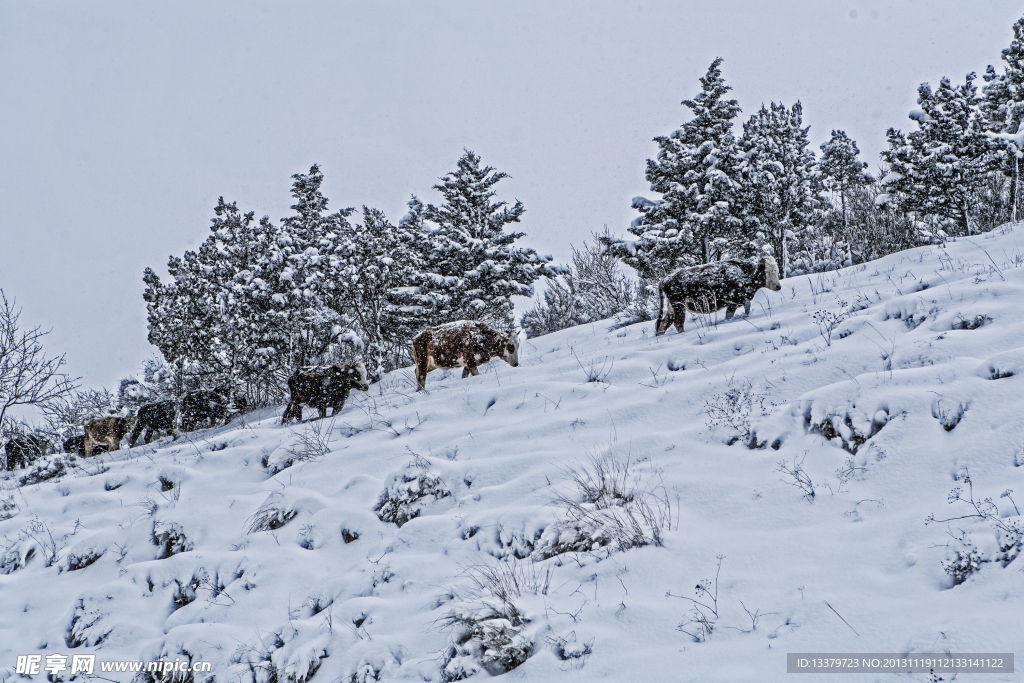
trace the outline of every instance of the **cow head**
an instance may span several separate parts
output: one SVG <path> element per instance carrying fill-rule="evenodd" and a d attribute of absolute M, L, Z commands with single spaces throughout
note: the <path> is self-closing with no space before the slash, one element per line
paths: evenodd
<path fill-rule="evenodd" d="M 360 391 L 368 391 L 369 385 L 367 378 L 367 370 L 364 363 L 361 361 L 356 361 L 353 367 L 356 375 L 354 387 L 355 388 Z"/>
<path fill-rule="evenodd" d="M 519 335 L 519 330 L 517 330 L 505 339 L 501 351 L 501 358 L 507 362 L 513 367 L 518 367 L 519 363 L 518 355 L 520 344 L 518 337 Z"/>
<path fill-rule="evenodd" d="M 765 274 L 765 288 L 774 291 L 780 291 L 782 288 L 779 277 L 779 268 L 774 256 L 767 255 L 761 258 L 760 265 L 764 268 Z"/>

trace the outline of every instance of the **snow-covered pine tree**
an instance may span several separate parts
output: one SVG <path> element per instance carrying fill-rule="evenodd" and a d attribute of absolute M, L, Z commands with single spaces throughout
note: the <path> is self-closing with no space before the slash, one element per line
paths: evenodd
<path fill-rule="evenodd" d="M 328 200 L 320 190 L 324 177 L 315 163 L 307 174 L 295 174 L 291 193 L 296 203 L 291 206 L 295 214 L 282 220 L 265 263 L 271 304 L 275 315 L 275 327 L 288 345 L 286 366 L 289 370 L 306 364 L 319 362 L 328 349 L 350 325 L 350 320 L 329 306 L 332 286 L 330 256 L 343 232 L 352 229 L 346 218 L 355 210 L 351 206 L 328 215 Z"/>
<path fill-rule="evenodd" d="M 408 286 L 415 278 L 423 259 L 417 248 L 416 235 L 405 224 L 393 226 L 381 211 L 363 206 L 363 224 L 343 225 L 337 243 L 330 255 L 330 265 L 333 271 L 329 303 L 334 310 L 352 319 L 356 326 L 358 335 L 365 344 L 364 354 L 368 368 L 376 376 L 411 362 L 409 343 L 414 334 L 404 328 L 389 305 L 388 298 L 392 291 Z"/>
<path fill-rule="evenodd" d="M 825 187 L 839 196 L 844 232 L 848 231 L 847 199 L 852 189 L 868 186 L 872 179 L 866 171 L 868 164 L 859 160 L 859 149 L 855 141 L 848 137 L 844 131 L 833 130 L 829 141 L 820 146 L 822 154 L 819 166 Z"/>
<path fill-rule="evenodd" d="M 740 112 L 737 100 L 725 98 L 731 87 L 725 84 L 720 67 L 723 60 L 719 58 L 713 61 L 701 82 L 702 90 L 694 99 L 681 102 L 693 113 L 693 118 L 671 134 L 655 138 L 659 151 L 656 159 L 647 159 L 646 179 L 651 183 L 651 191 L 661 194 L 660 199 L 634 198 L 632 206 L 642 214 L 628 228 L 635 240 L 608 240 L 606 244 L 613 254 L 635 269 L 645 279 L 655 281 L 679 267 L 710 262 L 732 252 L 741 241 L 739 233 L 742 225 L 735 202 L 735 179 L 739 148 L 732 132 L 732 121 Z"/>
<path fill-rule="evenodd" d="M 1010 179 L 1011 218 L 1015 223 L 1018 219 L 1018 200 L 1021 156 L 1024 156 L 1024 143 L 1017 134 L 1021 133 L 1021 123 L 1024 118 L 1024 18 L 1020 18 L 1013 26 L 1014 38 L 1009 46 L 1001 51 L 1004 68 L 1002 73 L 997 73 L 993 66 L 989 64 L 983 77 L 986 85 L 982 87 L 983 96 L 978 106 L 984 115 L 987 130 L 996 134 L 996 139 L 1000 139 L 1001 154 L 997 162 L 1003 174 Z"/>
<path fill-rule="evenodd" d="M 408 328 L 428 324 L 439 324 L 461 319 L 482 320 L 507 330 L 513 325 L 512 296 L 533 296 L 532 284 L 539 276 L 554 276 L 560 270 L 550 264 L 551 256 L 539 256 L 534 249 L 515 246 L 514 242 L 525 235 L 519 232 L 505 232 L 505 226 L 519 221 L 525 209 L 520 201 L 509 207 L 506 201 L 494 201 L 496 184 L 508 175 L 489 166 L 481 166 L 480 156 L 466 150 L 454 170 L 433 187 L 441 193 L 445 201 L 439 206 L 410 203 L 411 213 L 401 224 L 416 230 L 415 239 L 420 246 L 423 262 L 412 286 L 416 288 L 415 293 L 397 293 L 393 302 L 402 319 L 395 322 Z"/>
<path fill-rule="evenodd" d="M 171 257 L 168 266 L 172 281 L 165 285 L 149 267 L 144 276 L 149 323 L 149 339 L 180 375 L 200 375 L 199 384 L 210 386 L 226 383 L 232 388 L 266 383 L 266 375 L 275 371 L 281 343 L 275 344 L 274 333 L 276 318 L 268 308 L 268 294 L 263 277 L 263 260 L 275 236 L 266 219 L 255 225 L 252 212 L 243 215 L 235 203 L 228 204 L 220 197 L 211 226 L 211 233 L 196 252 L 187 251 L 182 258 Z"/>
<path fill-rule="evenodd" d="M 974 82 L 975 73 L 967 74 L 964 85 L 952 86 L 948 78 L 943 78 L 934 92 L 927 82 L 918 87 L 920 109 L 909 114 L 918 123 L 918 130 L 906 134 L 891 127 L 887 133 L 889 149 L 883 150 L 882 157 L 891 170 L 881 181 L 905 210 L 946 218 L 955 223 L 962 234 L 971 234 L 973 230 L 970 219 L 972 197 L 982 189 L 991 166 L 990 150 L 995 143 L 984 135 L 983 119 L 976 106 L 979 100 Z"/>
<path fill-rule="evenodd" d="M 822 202 L 821 193 L 821 178 L 808 139 L 809 126 L 802 126 L 802 104 L 798 101 L 790 108 L 773 102 L 769 109 L 764 106 L 745 123 L 742 144 L 744 159 L 740 166 L 744 217 L 748 239 L 758 245 L 768 245 L 778 260 L 783 277 L 791 272 L 791 245 L 794 252 L 805 252 L 801 258 L 815 260 L 823 242 L 813 227 Z"/>

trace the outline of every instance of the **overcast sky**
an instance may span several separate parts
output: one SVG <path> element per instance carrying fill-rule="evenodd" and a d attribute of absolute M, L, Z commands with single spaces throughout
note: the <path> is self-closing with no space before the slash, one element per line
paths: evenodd
<path fill-rule="evenodd" d="M 630 198 L 647 192 L 643 163 L 656 149 L 650 138 L 670 132 L 689 118 L 680 101 L 694 96 L 711 60 L 724 57 L 723 74 L 747 117 L 763 103 L 801 100 L 815 149 L 837 127 L 853 137 L 874 169 L 889 126 L 909 129 L 918 83 L 983 71 L 1009 43 L 1021 5 L 1007 0 L 926 0 L 823 2 L 819 0 L 621 2 L 253 2 L 0 2 L 0 287 L 24 308 L 23 321 L 54 329 L 47 342 L 50 353 L 67 353 L 69 371 L 91 386 L 112 386 L 154 351 L 147 343 L 141 276 L 146 265 L 162 271 L 168 259 L 204 240 L 218 195 L 276 221 L 289 213 L 291 175 L 320 163 L 332 209 L 368 204 L 399 220 L 411 193 L 436 202 L 432 184 L 452 167 L 465 147 L 512 177 L 498 185 L 500 197 L 525 202 L 524 243 L 561 259 L 603 224 L 622 234 L 633 217 Z"/>

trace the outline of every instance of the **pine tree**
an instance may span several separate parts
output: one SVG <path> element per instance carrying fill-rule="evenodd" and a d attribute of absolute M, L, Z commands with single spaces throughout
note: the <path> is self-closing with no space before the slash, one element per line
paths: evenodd
<path fill-rule="evenodd" d="M 983 78 L 987 84 L 982 89 L 983 97 L 978 106 L 985 116 L 986 129 L 996 134 L 996 139 L 1002 139 L 1001 146 L 1003 152 L 998 159 L 1000 171 L 1011 180 L 1012 221 L 1016 222 L 1018 214 L 1018 194 L 1020 167 L 1020 160 L 1024 153 L 1024 141 L 1020 140 L 1021 123 L 1024 118 L 1024 18 L 1020 18 L 1013 26 L 1014 37 L 1009 47 L 1002 50 L 1001 57 L 1004 63 L 1003 73 L 997 73 L 994 67 L 989 65 Z"/>
<path fill-rule="evenodd" d="M 865 187 L 873 181 L 867 170 L 867 163 L 858 159 L 859 149 L 855 141 L 849 138 L 843 130 L 833 130 L 829 141 L 820 146 L 822 153 L 819 168 L 825 188 L 838 195 L 840 202 L 841 232 L 833 229 L 832 236 L 836 242 L 845 241 L 847 246 L 847 258 L 849 265 L 853 265 L 852 234 L 850 228 L 847 206 L 851 193 L 857 189 Z"/>
<path fill-rule="evenodd" d="M 210 386 L 226 381 L 233 388 L 241 383 L 259 383 L 259 377 L 273 370 L 276 356 L 273 331 L 275 318 L 269 313 L 264 290 L 262 261 L 274 237 L 272 226 L 266 221 L 254 224 L 253 213 L 242 214 L 234 203 L 228 204 L 220 197 L 212 222 L 211 233 L 196 252 L 187 251 L 182 258 L 171 257 L 167 266 L 173 281 L 164 285 L 151 269 L 147 268 L 144 276 L 149 323 L 149 339 L 180 372 L 204 376 L 203 384 Z"/>
<path fill-rule="evenodd" d="M 288 368 L 317 363 L 350 324 L 342 312 L 333 309 L 328 305 L 331 298 L 330 257 L 342 232 L 352 229 L 346 218 L 355 210 L 351 207 L 328 215 L 328 201 L 321 191 L 323 176 L 315 163 L 307 174 L 295 174 L 291 193 L 296 202 L 291 207 L 295 214 L 283 220 L 277 231 L 277 236 L 269 252 L 266 268 L 278 335 L 288 341 Z"/>
<path fill-rule="evenodd" d="M 398 322 L 388 300 L 393 290 L 404 288 L 415 279 L 423 260 L 417 249 L 416 235 L 404 225 L 393 226 L 381 211 L 363 206 L 363 223 L 343 226 L 338 242 L 331 253 L 330 264 L 333 270 L 330 305 L 332 309 L 351 318 L 365 344 L 364 354 L 368 365 L 376 377 L 409 361 L 409 341 L 413 335 Z"/>
<path fill-rule="evenodd" d="M 772 103 L 769 109 L 764 106 L 745 123 L 742 144 L 744 160 L 740 167 L 744 215 L 748 233 L 754 242 L 770 246 L 779 262 L 783 277 L 789 272 L 791 242 L 799 250 L 798 240 L 817 240 L 813 225 L 820 205 L 821 178 L 817 168 L 813 150 L 809 149 L 808 128 L 802 125 L 802 104 L 798 101 L 790 109 L 781 104 Z"/>
<path fill-rule="evenodd" d="M 671 134 L 654 138 L 660 150 L 656 159 L 647 159 L 646 179 L 651 183 L 651 191 L 661 194 L 660 199 L 634 198 L 632 206 L 641 213 L 628 230 L 637 240 L 606 240 L 606 244 L 613 254 L 638 271 L 641 277 L 655 281 L 679 267 L 710 262 L 735 249 L 742 223 L 735 202 L 735 178 L 738 161 L 738 148 L 732 132 L 732 121 L 741 111 L 735 99 L 724 99 L 731 88 L 725 84 L 720 67 L 723 60 L 719 57 L 711 65 L 701 81 L 702 90 L 694 99 L 681 102 L 693 113 L 693 118 Z"/>
<path fill-rule="evenodd" d="M 963 85 L 953 87 L 948 78 L 943 78 L 937 90 L 933 91 L 927 82 L 918 87 L 920 109 L 909 114 L 918 123 L 918 130 L 905 134 L 891 127 L 887 133 L 889 149 L 882 152 L 883 159 L 891 169 L 882 182 L 896 197 L 905 210 L 942 217 L 955 222 L 963 234 L 972 234 L 970 203 L 973 196 L 982 189 L 991 166 L 990 150 L 993 143 L 984 134 L 982 118 L 976 107 L 979 101 L 973 73 L 967 76 Z"/>
<path fill-rule="evenodd" d="M 508 175 L 489 166 L 481 166 L 480 156 L 466 150 L 454 171 L 442 177 L 442 183 L 434 186 L 444 197 L 444 204 L 423 206 L 415 199 L 410 203 L 411 213 L 401 224 L 415 230 L 414 239 L 424 260 L 412 286 L 416 287 L 415 293 L 397 297 L 393 305 L 403 309 L 407 328 L 416 324 L 437 324 L 463 319 L 486 321 L 506 330 L 512 326 L 512 296 L 533 296 L 532 284 L 538 277 L 557 274 L 558 269 L 550 265 L 551 257 L 538 255 L 535 250 L 516 246 L 514 242 L 525 235 L 520 232 L 505 232 L 505 225 L 518 222 L 526 209 L 518 199 L 510 208 L 506 201 L 492 201 L 496 194 L 495 185 Z"/>

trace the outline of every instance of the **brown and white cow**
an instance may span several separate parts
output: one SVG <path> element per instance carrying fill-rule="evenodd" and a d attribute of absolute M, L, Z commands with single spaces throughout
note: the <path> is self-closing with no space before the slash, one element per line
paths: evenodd
<path fill-rule="evenodd" d="M 332 407 L 332 418 L 340 413 L 352 388 L 366 392 L 369 388 L 366 367 L 360 360 L 353 365 L 336 365 L 305 368 L 297 371 L 289 378 L 290 401 L 282 417 L 282 425 L 293 417 L 298 420 L 302 421 L 302 404 L 318 409 L 320 419 L 326 418 L 327 407 Z"/>
<path fill-rule="evenodd" d="M 427 374 L 434 369 L 450 369 L 464 366 L 462 378 L 478 374 L 477 368 L 495 358 L 501 358 L 516 368 L 519 363 L 518 353 L 519 347 L 518 335 L 505 335 L 483 322 L 463 320 L 423 329 L 412 341 L 418 387 L 417 391 L 425 389 Z"/>
<path fill-rule="evenodd" d="M 133 429 L 136 419 L 134 415 L 126 417 L 110 417 L 93 419 L 85 423 L 84 428 L 85 432 L 83 450 L 85 458 L 91 456 L 94 447 L 99 444 L 106 444 L 108 451 L 119 450 L 120 441 Z"/>
<path fill-rule="evenodd" d="M 781 290 L 778 266 L 773 256 L 764 256 L 757 263 L 740 260 L 725 260 L 699 266 L 679 269 L 662 280 L 659 285 L 660 307 L 655 336 L 663 335 L 670 325 L 674 325 L 678 333 L 683 333 L 686 310 L 701 314 L 708 314 L 726 307 L 726 319 L 732 319 L 738 306 L 743 306 L 745 314 L 749 315 L 751 302 L 757 291 L 763 287 L 773 291 Z"/>

